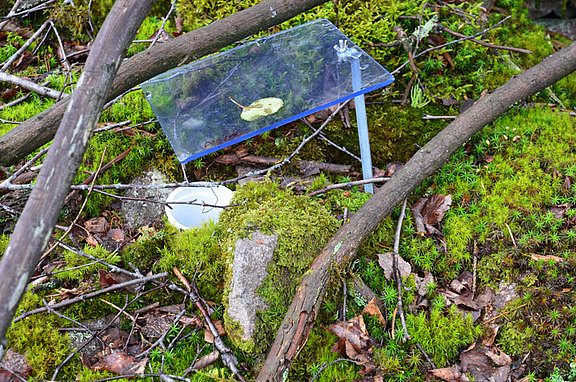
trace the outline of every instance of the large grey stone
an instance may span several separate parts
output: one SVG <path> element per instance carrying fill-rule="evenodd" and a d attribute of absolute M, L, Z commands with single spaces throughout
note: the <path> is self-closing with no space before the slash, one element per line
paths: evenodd
<path fill-rule="evenodd" d="M 131 230 L 136 230 L 141 227 L 146 225 L 153 226 L 159 222 L 164 214 L 164 205 L 160 203 L 153 203 L 138 201 L 134 201 L 124 200 L 121 207 L 121 211 L 124 218 L 124 225 Z M 172 191 L 172 188 L 156 188 L 154 189 L 131 189 L 126 192 L 125 196 L 136 198 L 153 200 L 158 201 L 165 201 L 168 196 Z M 134 179 L 133 184 L 139 185 L 163 184 L 168 182 L 165 176 L 159 170 L 152 169 Z"/>
<path fill-rule="evenodd" d="M 257 293 L 267 275 L 267 269 L 278 243 L 278 235 L 265 235 L 258 231 L 251 233 L 251 238 L 240 239 L 236 242 L 231 285 L 230 286 L 228 314 L 230 318 L 239 324 L 240 329 L 239 333 L 232 333 L 238 336 L 245 342 L 254 339 L 256 324 L 256 313 L 267 308 L 265 301 Z"/>

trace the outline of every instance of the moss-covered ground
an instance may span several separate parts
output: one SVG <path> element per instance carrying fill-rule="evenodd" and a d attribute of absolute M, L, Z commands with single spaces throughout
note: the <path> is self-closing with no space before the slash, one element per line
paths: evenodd
<path fill-rule="evenodd" d="M 347 381 L 362 380 L 361 367 L 330 350 L 339 339 L 326 328 L 338 320 L 348 320 L 362 313 L 370 301 L 352 289 L 350 278 L 358 275 L 383 303 L 385 324 L 375 316 L 364 314 L 367 332 L 374 340 L 371 356 L 379 376 L 385 380 L 425 380 L 431 367 L 426 356 L 439 368 L 459 364 L 462 352 L 474 344 L 477 348 L 497 331 L 493 344 L 511 357 L 515 380 L 576 381 L 576 122 L 569 111 L 576 106 L 576 77 L 572 74 L 538 95 L 515 106 L 467 142 L 408 199 L 410 207 L 421 197 L 435 194 L 452 195 L 452 203 L 438 227 L 444 238 L 417 232 L 415 218 L 408 208 L 400 239 L 400 256 L 412 265 L 412 274 L 403 280 L 402 299 L 410 339 L 404 342 L 398 310 L 398 285 L 386 279 L 377 255 L 392 250 L 399 208 L 361 245 L 357 258 L 343 274 L 335 275 L 308 341 L 293 364 L 287 380 Z M 423 119 L 427 115 L 457 115 L 461 107 L 543 59 L 570 41 L 532 25 L 522 0 L 499 0 L 488 13 L 480 2 L 372 1 L 349 0 L 329 2 L 259 35 L 270 34 L 324 16 L 391 71 L 409 59 L 403 45 L 383 46 L 398 39 L 394 27 L 400 26 L 408 35 L 435 17 L 447 28 L 469 36 L 483 31 L 479 38 L 494 44 L 532 50 L 530 55 L 489 48 L 465 40 L 418 56 L 415 60 L 417 75 L 407 66 L 396 74 L 396 83 L 366 99 L 374 166 L 384 169 L 389 162 L 404 162 L 449 122 Z M 354 178 L 326 173 L 304 183 L 308 190 L 280 186 L 285 176 L 300 176 L 291 167 L 269 174 L 265 182 L 234 186 L 237 206 L 226 211 L 219 222 L 182 232 L 164 222 L 129 233 L 122 251 L 115 252 L 90 242 L 85 234 L 64 241 L 107 263 L 143 273 L 169 271 L 172 282 L 182 285 L 172 271 L 176 266 L 188 280 L 195 280 L 200 294 L 214 310 L 211 317 L 234 329 L 225 311 L 234 243 L 257 229 L 268 234 L 279 233 L 279 244 L 269 276 L 260 292 L 272 308 L 258 314 L 259 333 L 254 343 L 244 344 L 223 336 L 241 362 L 242 372 L 253 380 L 302 276 L 316 255 L 337 229 L 371 197 L 360 189 L 334 190 L 312 197 L 305 196 L 306 191 Z M 72 320 L 85 323 L 118 313 L 118 309 L 136 296 L 134 292 L 119 291 L 61 309 L 66 318 L 50 313 L 40 313 L 14 323 L 8 334 L 9 347 L 24 356 L 32 369 L 30 378 L 50 380 L 55 369 L 73 350 Z M 156 167 L 174 181 L 183 181 L 183 173 L 159 124 L 153 123 L 123 131 L 111 130 L 94 134 L 75 182 L 80 183 L 103 162 L 109 162 L 130 148 L 128 155 L 96 179 L 99 184 L 128 183 L 145 168 Z M 99 288 L 99 270 L 107 268 L 68 251 L 56 249 L 41 263 L 36 276 L 49 276 L 42 284 L 29 287 L 18 312 L 27 311 Z M 173 323 L 163 342 L 175 344 L 167 349 L 155 348 L 148 354 L 149 372 L 182 375 L 195 360 L 213 351 L 213 345 L 206 343 L 202 329 Z M 97 29 L 113 1 L 99 0 L 75 8 L 60 2 L 44 14 L 18 21 L 33 30 L 47 17 L 53 17 L 64 38 L 84 45 L 89 39 L 90 23 Z M 476 321 L 444 297 L 449 284 L 467 271 L 474 275 L 476 291 L 491 289 L 498 297 L 504 285 L 513 285 L 516 298 L 495 313 L 484 307 Z M 179 0 L 176 12 L 185 33 L 253 5 L 256 1 Z M 287 157 L 312 130 L 304 123 L 293 123 L 244 142 L 251 155 Z M 52 45 L 35 43 L 29 49 L 39 48 L 34 62 L 18 75 L 47 79 L 56 90 L 80 76 L 80 65 L 68 76 L 60 68 Z M 102 113 L 101 125 L 130 120 L 132 126 L 155 118 L 140 90 L 128 94 Z M 0 135 L 16 127 L 6 121 L 23 121 L 54 103 L 33 93 L 25 102 L 0 110 Z M 186 165 L 188 179 L 214 181 L 236 177 L 235 168 L 214 162 L 220 151 Z M 312 140 L 295 158 L 350 165 L 360 172 L 360 164 L 324 140 Z M 95 217 L 105 217 L 113 228 L 123 228 L 122 218 L 112 197 L 91 193 L 79 223 Z M 148 286 L 149 291 L 126 308 L 128 314 L 154 303 L 182 304 L 192 313 L 195 306 L 176 291 Z M 94 369 L 77 354 L 60 371 L 57 380 L 92 381 L 114 376 L 111 372 Z M 354 153 L 359 153 L 357 132 L 336 118 L 323 131 L 330 140 Z M 147 40 L 161 24 L 171 2 L 160 0 L 140 29 L 137 40 Z M 27 40 L 18 32 L 0 32 L 0 61 L 5 61 Z M 230 373 L 219 360 L 203 370 L 186 375 L 193 381 L 233 379 Z M 0 209 L 0 254 L 5 250 L 16 217 Z M 433 28 L 419 43 L 419 53 L 440 41 L 456 41 L 457 37 Z M 75 199 L 64 207 L 59 224 L 67 226 L 75 219 L 81 201 Z M 26 194 L 0 193 L 0 203 L 20 211 Z M 429 273 L 435 278 L 424 295 L 418 295 L 418 279 Z M 23 95 L 2 83 L 3 103 Z M 137 327 L 127 315 L 122 315 L 120 328 L 128 333 Z M 146 49 L 146 43 L 133 44 L 130 55 Z M 164 29 L 176 34 L 174 14 Z M 22 163 L 0 172 L 0 182 Z M 497 28 L 485 29 L 511 16 Z"/>

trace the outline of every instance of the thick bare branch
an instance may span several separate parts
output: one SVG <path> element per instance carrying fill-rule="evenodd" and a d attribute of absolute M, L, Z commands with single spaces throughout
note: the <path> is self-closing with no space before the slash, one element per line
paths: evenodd
<path fill-rule="evenodd" d="M 153 5 L 154 0 L 117 0 L 96 39 L 79 82 L 70 102 L 31 195 L 16 226 L 10 242 L 0 263 L 0 300 L 4 302 L 0 307 L 0 359 L 3 357 L 6 345 L 5 335 L 22 296 L 39 259 L 49 240 L 72 181 L 78 170 L 91 135 L 110 92 L 110 88 L 117 71 L 138 28 Z"/>
<path fill-rule="evenodd" d="M 323 249 L 314 261 L 309 272 L 307 272 L 296 292 L 294 299 L 277 334 L 276 339 L 256 381 L 280 381 L 298 352 L 305 343 L 316 318 L 330 280 L 333 280 L 333 272 L 340 272 L 353 260 L 360 245 L 397 206 L 428 177 L 438 170 L 454 152 L 476 133 L 516 103 L 546 88 L 576 70 L 576 42 L 566 48 L 547 58 L 539 64 L 510 80 L 505 84 L 480 100 L 458 117 L 413 156 L 401 170 L 397 173 L 355 214 L 351 218 L 349 223 L 343 226 Z"/>

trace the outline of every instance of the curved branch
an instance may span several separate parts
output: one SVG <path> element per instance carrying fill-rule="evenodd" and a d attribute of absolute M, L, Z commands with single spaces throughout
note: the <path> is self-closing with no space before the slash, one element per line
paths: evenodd
<path fill-rule="evenodd" d="M 298 349 L 303 347 L 312 328 L 329 283 L 333 278 L 333 272 L 340 272 L 353 260 L 360 245 L 397 206 L 428 177 L 438 170 L 454 152 L 476 133 L 519 101 L 533 95 L 551 85 L 576 70 L 576 42 L 549 57 L 537 65 L 510 80 L 505 84 L 480 100 L 458 117 L 413 156 L 400 171 L 393 176 L 357 213 L 352 216 L 349 223 L 343 226 L 322 250 L 303 279 L 280 328 L 262 369 L 256 381 L 279 381 L 294 359 Z"/>

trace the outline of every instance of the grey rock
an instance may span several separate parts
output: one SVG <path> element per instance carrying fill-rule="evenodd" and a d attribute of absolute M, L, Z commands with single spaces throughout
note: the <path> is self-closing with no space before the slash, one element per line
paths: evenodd
<path fill-rule="evenodd" d="M 239 325 L 241 333 L 231 333 L 238 336 L 244 341 L 248 341 L 254 338 L 256 326 L 256 313 L 267 308 L 265 301 L 257 293 L 267 275 L 267 269 L 278 243 L 278 235 L 265 235 L 257 230 L 251 234 L 251 238 L 240 239 L 236 242 L 231 285 L 230 286 L 228 316 Z"/>
<path fill-rule="evenodd" d="M 152 203 L 137 201 L 131 201 L 123 200 L 121 209 L 124 219 L 125 226 L 131 230 L 135 230 L 145 225 L 153 226 L 159 222 L 164 214 L 164 205 L 159 203 Z M 174 189 L 168 188 L 158 188 L 156 189 L 131 189 L 126 192 L 125 196 L 137 198 L 154 200 L 159 201 L 165 201 L 168 196 Z M 140 176 L 134 179 L 133 184 L 140 185 L 163 184 L 168 182 L 165 176 L 159 171 L 155 169 L 151 169 Z"/>

